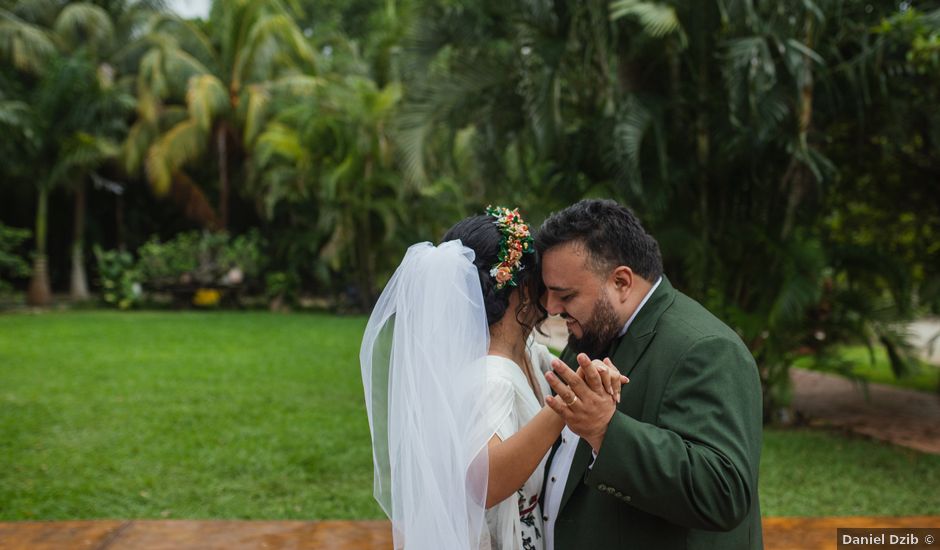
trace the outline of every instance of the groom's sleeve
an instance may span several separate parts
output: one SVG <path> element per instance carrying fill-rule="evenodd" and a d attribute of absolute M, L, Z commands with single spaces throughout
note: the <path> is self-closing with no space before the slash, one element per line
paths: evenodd
<path fill-rule="evenodd" d="M 656 424 L 643 423 L 617 410 L 609 425 L 596 461 L 584 479 L 590 489 L 608 493 L 610 499 L 619 498 L 625 506 L 632 506 L 680 525 L 692 528 L 721 531 L 731 530 L 746 518 L 756 498 L 762 424 L 761 391 L 756 367 L 745 347 L 724 337 L 710 336 L 694 342 L 675 366 L 665 389 Z"/>

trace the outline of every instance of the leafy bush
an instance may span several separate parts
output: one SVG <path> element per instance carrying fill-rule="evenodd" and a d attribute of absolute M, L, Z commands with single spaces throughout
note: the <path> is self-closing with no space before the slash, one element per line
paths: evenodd
<path fill-rule="evenodd" d="M 198 265 L 198 255 L 197 248 L 200 235 L 196 232 L 180 234 L 172 240 L 162 244 L 157 237 L 153 237 L 138 249 L 138 267 L 144 284 L 152 288 L 161 288 L 188 281 L 181 281 L 185 274 L 189 274 L 195 272 Z"/>
<path fill-rule="evenodd" d="M 5 293 L 10 291 L 12 287 L 7 279 L 27 278 L 31 272 L 27 261 L 16 253 L 18 249 L 31 235 L 30 231 L 6 226 L 0 223 L 0 293 Z"/>
<path fill-rule="evenodd" d="M 265 292 L 268 299 L 271 303 L 276 305 L 276 309 L 297 303 L 300 285 L 300 281 L 296 274 L 291 272 L 279 272 L 269 273 L 265 279 Z"/>
<path fill-rule="evenodd" d="M 124 310 L 129 309 L 140 302 L 142 295 L 139 272 L 134 265 L 134 260 L 131 254 L 125 251 L 115 250 L 104 250 L 95 245 L 94 250 L 97 261 L 99 276 L 105 302 Z"/>
<path fill-rule="evenodd" d="M 140 247 L 138 265 L 145 287 L 156 289 L 184 286 L 238 286 L 257 278 L 266 263 L 266 259 L 262 250 L 263 240 L 255 230 L 231 239 L 226 233 L 195 232 L 181 233 L 172 240 L 162 243 L 155 237 Z"/>

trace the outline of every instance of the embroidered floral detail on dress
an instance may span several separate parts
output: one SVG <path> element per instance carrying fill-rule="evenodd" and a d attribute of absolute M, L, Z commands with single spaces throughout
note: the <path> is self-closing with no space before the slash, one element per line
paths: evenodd
<path fill-rule="evenodd" d="M 523 550 L 535 550 L 538 548 L 532 544 L 533 536 L 536 540 L 541 539 L 541 534 L 536 523 L 535 512 L 538 508 L 538 496 L 534 495 L 526 501 L 525 496 L 521 490 L 517 491 L 518 496 L 518 502 L 520 517 L 520 523 L 527 528 L 532 531 L 532 536 L 526 537 L 526 533 L 522 533 Z"/>

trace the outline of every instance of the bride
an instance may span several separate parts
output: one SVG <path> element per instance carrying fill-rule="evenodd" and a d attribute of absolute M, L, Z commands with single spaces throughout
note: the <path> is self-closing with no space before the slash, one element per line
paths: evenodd
<path fill-rule="evenodd" d="M 489 207 L 486 214 L 463 219 L 447 232 L 440 247 L 425 242 L 411 246 L 381 296 L 367 325 L 359 355 L 372 438 L 375 473 L 374 496 L 393 523 L 394 548 L 412 550 L 462 549 L 542 550 L 544 534 L 539 502 L 547 454 L 565 423 L 544 401 L 551 391 L 544 377 L 555 359 L 545 346 L 534 343 L 531 332 L 547 315 L 539 303 L 540 275 L 529 229 L 516 210 Z M 626 379 L 608 366 L 595 362 L 612 399 Z"/>

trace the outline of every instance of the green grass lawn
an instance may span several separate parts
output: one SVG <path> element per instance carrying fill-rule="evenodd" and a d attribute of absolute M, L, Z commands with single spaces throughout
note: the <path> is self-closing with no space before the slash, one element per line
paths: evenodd
<path fill-rule="evenodd" d="M 376 517 L 382 512 L 372 500 L 372 474 L 367 421 L 359 377 L 358 348 L 365 319 L 304 315 L 274 315 L 263 313 L 152 313 L 80 312 L 61 314 L 0 316 L 0 519 L 124 517 L 221 518 L 343 518 Z"/>
<path fill-rule="evenodd" d="M 71 312 L 38 315 L 0 314 L 0 520 L 114 518 L 233 518 L 276 519 L 371 518 L 383 517 L 372 497 L 372 473 L 368 431 L 359 377 L 358 348 L 365 319 L 322 315 L 212 312 L 208 313 L 170 313 Z M 940 458 L 822 431 L 770 431 L 766 432 L 760 496 L 764 515 L 940 514 Z"/>

